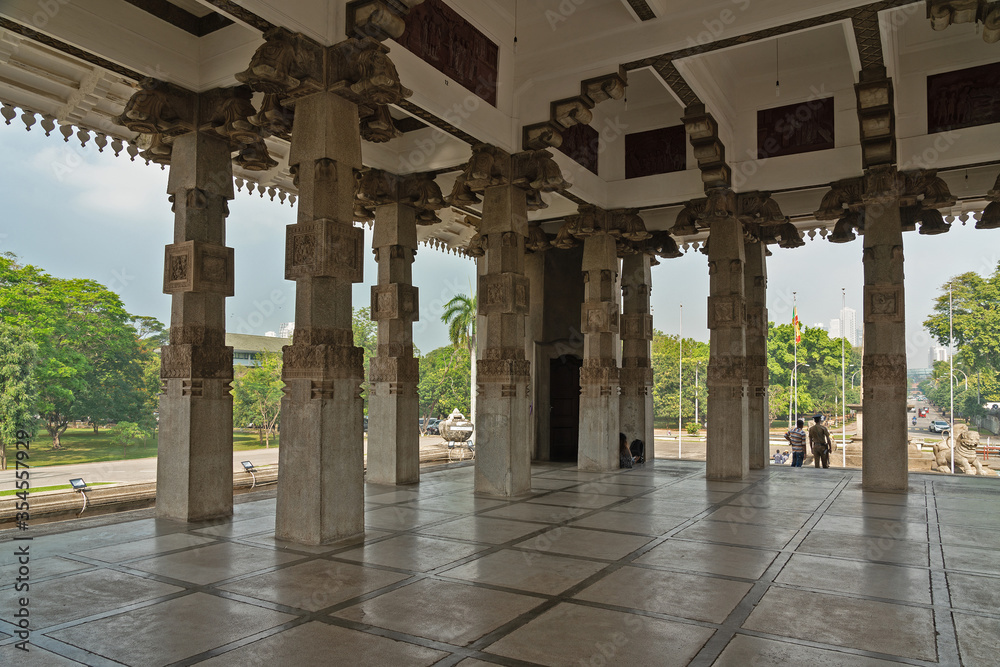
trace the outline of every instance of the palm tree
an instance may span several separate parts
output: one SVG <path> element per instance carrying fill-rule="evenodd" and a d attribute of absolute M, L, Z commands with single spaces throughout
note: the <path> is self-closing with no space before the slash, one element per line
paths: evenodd
<path fill-rule="evenodd" d="M 446 305 L 441 320 L 449 325 L 449 337 L 453 347 L 464 347 L 470 354 L 471 371 L 470 405 L 471 409 L 470 420 L 475 424 L 476 405 L 475 398 L 477 384 L 476 341 L 477 301 L 475 296 L 460 294 L 453 297 Z"/>

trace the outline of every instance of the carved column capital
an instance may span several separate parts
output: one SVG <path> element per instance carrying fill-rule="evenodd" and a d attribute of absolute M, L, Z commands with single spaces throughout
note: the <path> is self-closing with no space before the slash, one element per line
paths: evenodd
<path fill-rule="evenodd" d="M 879 165 L 866 170 L 864 178 L 864 190 L 861 198 L 866 206 L 877 205 L 885 205 L 898 202 L 905 191 L 906 179 L 893 165 Z"/>

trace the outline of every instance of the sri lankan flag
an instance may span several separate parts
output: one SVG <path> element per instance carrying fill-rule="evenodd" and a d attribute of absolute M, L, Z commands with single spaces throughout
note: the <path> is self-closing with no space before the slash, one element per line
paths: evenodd
<path fill-rule="evenodd" d="M 799 319 L 797 313 L 797 306 L 793 310 L 793 327 L 795 338 L 796 343 L 801 343 L 801 335 L 800 324 Z"/>

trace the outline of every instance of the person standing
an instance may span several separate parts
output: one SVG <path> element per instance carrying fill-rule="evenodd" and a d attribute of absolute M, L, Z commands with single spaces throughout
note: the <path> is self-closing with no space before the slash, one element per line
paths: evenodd
<path fill-rule="evenodd" d="M 804 426 L 804 420 L 799 419 L 796 424 L 796 428 L 791 429 L 784 434 L 785 439 L 791 444 L 792 450 L 792 467 L 802 467 L 805 455 L 806 433 L 803 428 Z"/>
<path fill-rule="evenodd" d="M 829 468 L 830 460 L 830 455 L 832 450 L 833 444 L 828 428 L 822 424 L 824 417 L 819 414 L 814 417 L 815 424 L 810 427 L 808 435 L 814 459 L 815 468 Z"/>

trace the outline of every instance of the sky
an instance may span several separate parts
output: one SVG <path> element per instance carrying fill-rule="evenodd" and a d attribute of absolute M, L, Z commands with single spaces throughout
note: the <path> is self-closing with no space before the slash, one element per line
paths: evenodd
<path fill-rule="evenodd" d="M 173 217 L 165 190 L 167 172 L 124 153 L 116 159 L 108 146 L 101 154 L 94 143 L 64 142 L 58 132 L 47 138 L 37 124 L 30 133 L 16 119 L 10 126 L 0 123 L 0 252 L 8 251 L 58 277 L 95 279 L 119 294 L 129 312 L 169 323 L 170 297 L 162 293 L 163 247 L 172 240 Z M 227 330 L 261 335 L 294 320 L 294 282 L 284 280 L 284 228 L 295 221 L 294 207 L 244 192 L 230 202 L 226 244 L 235 249 L 236 295 L 227 300 Z M 842 288 L 846 289 L 847 303 L 862 319 L 862 240 L 834 245 L 818 236 L 799 249 L 770 247 L 774 255 L 768 258 L 768 318 L 778 323 L 791 323 L 793 301 L 806 327 L 839 317 Z M 993 272 L 1000 261 L 999 231 L 976 231 L 972 220 L 964 227 L 957 221 L 949 234 L 927 237 L 911 232 L 904 235 L 908 367 L 925 368 L 931 340 L 921 324 L 932 311 L 934 298 L 951 276 L 971 270 L 985 275 Z M 707 341 L 708 258 L 692 250 L 679 259 L 664 260 L 652 270 L 651 304 L 655 329 Z M 457 293 L 469 294 L 476 281 L 473 260 L 420 246 L 413 268 L 414 282 L 419 289 L 420 319 L 414 326 L 414 344 L 425 353 L 448 343 L 446 326 L 439 320 L 445 303 Z M 377 270 L 372 253 L 366 253 L 365 282 L 354 286 L 354 307 L 367 306 Z M 370 231 L 366 229 L 366 247 L 371 247 Z"/>

